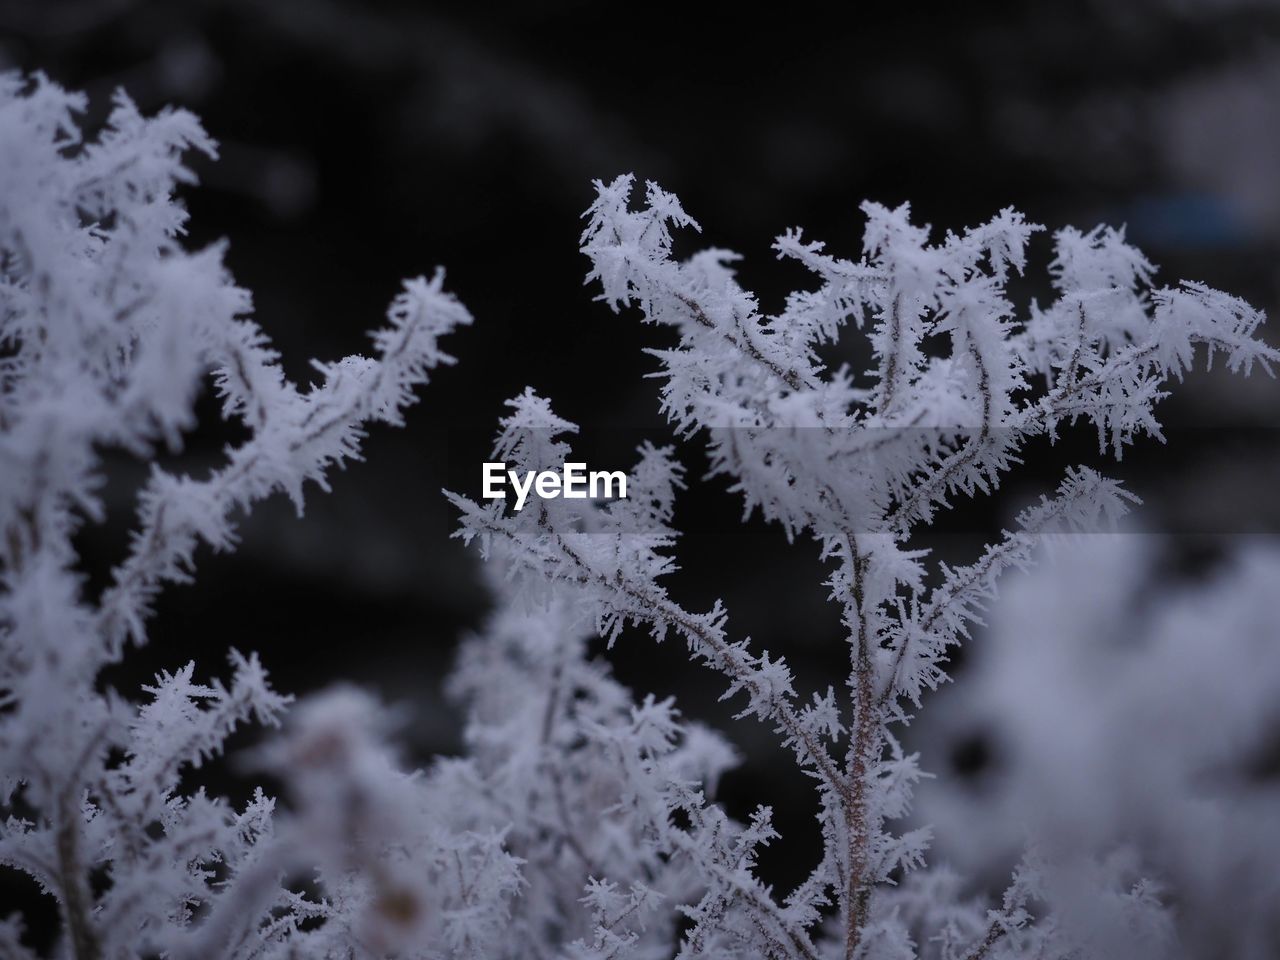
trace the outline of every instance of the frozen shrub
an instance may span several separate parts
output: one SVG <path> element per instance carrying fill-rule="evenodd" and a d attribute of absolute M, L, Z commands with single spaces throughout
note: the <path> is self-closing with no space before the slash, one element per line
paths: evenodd
<path fill-rule="evenodd" d="M 1143 863 L 1118 855 L 1070 873 L 1046 851 L 1029 850 L 1000 901 L 987 905 L 952 871 L 926 867 L 930 829 L 902 829 L 921 772 L 895 732 L 946 677 L 947 650 L 967 636 L 1005 570 L 1032 564 L 1043 536 L 1113 523 L 1137 498 L 1086 466 L 1069 470 L 1056 490 L 1020 514 L 1014 527 L 965 566 L 931 565 L 922 543 L 935 516 L 959 498 L 991 490 L 1014 465 L 1026 440 L 1084 421 L 1094 425 L 1102 452 L 1117 456 L 1140 433 L 1160 435 L 1155 409 L 1167 382 L 1189 370 L 1197 347 L 1245 373 L 1279 356 L 1254 337 L 1262 316 L 1245 303 L 1197 283 L 1154 288 L 1152 266 L 1113 229 L 1063 230 L 1054 235 L 1053 303 L 1019 313 L 1005 294 L 1010 273 L 1025 268 L 1025 247 L 1039 229 L 1010 209 L 976 228 L 935 241 L 901 209 L 868 204 L 862 257 L 844 261 L 791 230 L 774 247 L 814 271 L 818 287 L 791 295 L 779 316 L 763 317 L 730 268 L 737 255 L 712 248 L 680 261 L 671 257 L 672 229 L 697 227 L 674 196 L 649 183 L 643 207 L 631 209 L 632 177 L 596 187 L 582 246 L 610 307 L 637 306 L 645 321 L 674 329 L 676 346 L 653 351 L 663 367 L 662 406 L 679 431 L 707 437 L 713 473 L 729 476 L 747 504 L 794 536 L 811 535 L 833 568 L 827 583 L 847 633 L 850 671 L 838 684 L 803 695 L 785 661 L 734 637 L 721 605 L 703 614 L 684 609 L 660 582 L 673 565 L 669 496 L 679 477 L 672 463 L 647 452 L 639 470 L 658 494 L 599 510 L 549 500 L 518 514 L 452 494 L 462 514 L 460 534 L 499 558 L 510 586 L 543 611 L 571 604 L 559 644 L 568 644 L 582 617 L 612 643 L 627 622 L 685 640 L 694 659 L 722 674 L 742 713 L 772 727 L 795 757 L 797 783 L 812 783 L 819 795 L 824 852 L 806 882 L 776 893 L 755 877 L 752 849 L 774 837 L 766 807 L 746 825 L 715 824 L 668 799 L 665 826 L 698 880 L 694 898 L 625 901 L 633 871 L 619 854 L 620 885 L 593 865 L 584 902 L 600 917 L 642 915 L 641 906 L 686 916 L 684 930 L 650 919 L 650 929 L 676 931 L 664 947 L 606 924 L 573 946 L 577 956 L 943 958 L 1174 954 L 1171 899 Z M 531 391 L 515 400 L 494 455 L 542 470 L 568 457 L 568 425 Z M 824 370 L 816 352 L 851 323 L 868 333 L 875 361 L 869 371 Z M 593 847 L 592 827 L 612 831 L 606 819 L 571 827 L 577 846 Z M 610 884 L 613 912 L 598 910 L 601 883 Z M 524 878 L 532 890 L 544 883 L 531 862 Z M 623 753 L 641 751 L 637 733 Z M 550 817 L 547 831 L 569 829 Z"/>

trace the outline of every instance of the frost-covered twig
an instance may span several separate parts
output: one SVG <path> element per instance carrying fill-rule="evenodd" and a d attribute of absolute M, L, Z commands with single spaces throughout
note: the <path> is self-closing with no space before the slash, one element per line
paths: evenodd
<path fill-rule="evenodd" d="M 764 317 L 729 269 L 736 255 L 712 249 L 678 262 L 671 256 L 672 228 L 696 226 L 675 198 L 650 182 L 641 209 L 630 208 L 631 176 L 598 187 L 582 240 L 603 300 L 615 309 L 636 304 L 646 321 L 675 327 L 680 343 L 655 353 L 663 365 L 662 407 L 681 433 L 706 430 L 713 472 L 730 476 L 746 503 L 793 535 L 809 532 L 836 566 L 827 584 L 842 611 L 851 651 L 846 704 L 828 701 L 826 730 L 850 734 L 842 770 L 823 780 L 823 861 L 802 889 L 834 889 L 839 905 L 843 957 L 910 954 L 900 922 L 878 911 L 876 891 L 898 871 L 922 864 L 927 830 L 895 837 L 886 824 L 906 813 L 918 769 L 898 747 L 890 725 L 907 721 L 903 700 L 919 707 L 922 692 L 943 682 L 946 649 L 966 635 L 1005 569 L 1029 565 L 1046 534 L 1115 522 L 1135 498 L 1089 468 L 1071 470 L 1055 496 L 1021 514 L 1016 528 L 965 568 L 940 568 L 939 584 L 926 596 L 926 553 L 909 542 L 955 497 L 994 489 L 1027 439 L 1083 418 L 1095 424 L 1103 451 L 1116 454 L 1142 432 L 1160 437 L 1153 407 L 1164 395 L 1162 384 L 1190 369 L 1196 344 L 1225 353 L 1233 371 L 1273 363 L 1280 355 L 1254 337 L 1262 316 L 1241 301 L 1198 284 L 1153 290 L 1151 265 L 1114 230 L 1058 231 L 1051 273 L 1058 300 L 1021 318 L 1004 293 L 1009 272 L 1024 270 L 1026 244 L 1039 229 L 1008 209 L 981 226 L 931 242 L 928 229 L 911 224 L 908 210 L 864 204 L 867 221 L 861 261 L 841 261 L 794 230 L 779 238 L 774 249 L 817 273 L 819 289 L 794 293 L 779 316 Z M 876 363 L 865 375 L 822 369 L 816 351 L 850 321 L 867 327 Z M 985 956 L 1003 936 L 982 935 L 978 948 Z M 711 660 L 733 679 L 736 666 Z"/>

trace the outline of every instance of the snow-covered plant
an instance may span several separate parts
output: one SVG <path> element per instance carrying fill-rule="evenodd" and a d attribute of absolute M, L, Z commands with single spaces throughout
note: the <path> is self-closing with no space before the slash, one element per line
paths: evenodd
<path fill-rule="evenodd" d="M 83 140 L 76 118 L 86 100 L 44 79 L 0 76 L 0 816 L 0 863 L 29 875 L 58 902 L 63 925 L 58 955 L 83 960 L 144 957 L 350 956 L 424 930 L 439 930 L 460 955 L 482 956 L 516 882 L 515 865 L 495 836 L 445 835 L 424 812 L 426 802 L 378 746 L 370 708 L 356 697 L 337 694 L 306 709 L 291 734 L 268 754 L 299 800 L 295 818 L 272 818 L 274 802 L 260 792 L 242 810 L 202 791 L 195 772 L 246 720 L 275 725 L 289 700 L 272 690 L 256 657 L 230 651 L 230 680 L 199 682 L 191 664 L 160 674 L 139 699 L 104 686 L 100 674 L 145 641 L 149 610 L 162 585 L 189 580 L 199 543 L 224 551 L 234 546 L 233 516 L 270 494 L 284 492 L 302 509 L 304 483 L 324 484 L 328 469 L 358 455 L 367 423 L 396 424 L 431 367 L 450 361 L 437 339 L 471 317 L 442 287 L 442 275 L 407 281 L 373 340 L 375 355 L 316 365 L 320 380 L 305 389 L 288 381 L 250 311 L 249 294 L 232 284 L 218 246 L 191 252 L 180 243 L 186 215 L 174 191 L 193 180 L 184 152 L 214 153 L 214 144 L 189 112 L 167 111 L 145 119 L 122 92 L 97 139 Z M 103 451 L 115 447 L 152 462 L 159 448 L 176 449 L 193 422 L 193 402 L 208 377 L 221 399 L 223 416 L 240 422 L 249 435 L 204 477 L 178 476 L 155 465 L 139 494 L 137 527 L 102 594 L 88 596 L 72 538 L 80 524 L 102 520 Z M 17 917 L 0 924 L 0 956 L 26 958 Z M 302 885 L 319 868 L 322 894 Z"/>
<path fill-rule="evenodd" d="M 1259 744 L 1250 723 L 1271 703 L 1274 651 L 1254 648 L 1264 608 L 1226 594 L 1191 605 L 1150 640 L 1151 675 L 1139 664 L 1108 676 L 1098 722 L 1074 732 L 1034 725 L 1035 664 L 988 688 L 1033 753 L 1091 750 L 1114 781 L 1081 830 L 1063 833 L 1035 821 L 1005 894 L 989 904 L 973 881 L 927 861 L 930 829 L 904 827 L 921 770 L 898 738 L 1010 568 L 1031 566 L 1044 537 L 1116 521 L 1137 498 L 1092 469 L 1079 466 L 966 566 L 929 563 L 929 524 L 956 499 L 995 488 L 1031 439 L 1086 420 L 1115 457 L 1140 434 L 1160 435 L 1154 407 L 1201 346 L 1243 372 L 1280 357 L 1254 337 L 1262 317 L 1245 303 L 1198 284 L 1154 288 L 1152 266 L 1114 230 L 1055 234 L 1051 304 L 1016 310 L 1006 291 L 1036 228 L 1013 211 L 935 242 L 901 210 L 869 204 L 862 257 L 843 261 L 793 230 L 774 247 L 819 278 L 769 318 L 736 282 L 727 251 L 672 257 L 673 227 L 697 228 L 675 198 L 650 184 L 643 208 L 630 208 L 631 177 L 599 185 L 582 243 L 606 302 L 674 330 L 676 345 L 660 350 L 663 407 L 681 434 L 706 436 L 712 467 L 769 520 L 818 542 L 848 641 L 848 674 L 806 696 L 786 663 L 731 632 L 724 607 L 688 611 L 663 584 L 675 565 L 674 501 L 684 478 L 669 449 L 642 446 L 623 500 L 532 499 L 521 512 L 454 494 L 463 538 L 483 545 L 498 603 L 487 624 L 464 644 L 450 690 L 467 711 L 466 754 L 408 774 L 388 745 L 389 717 L 366 695 L 341 687 L 298 706 L 255 756 L 290 792 L 287 812 L 260 791 L 242 808 L 201 789 L 199 771 L 241 723 L 279 724 L 289 708 L 255 657 L 230 650 L 230 679 L 200 682 L 191 663 L 163 672 L 136 697 L 108 688 L 103 673 L 144 642 L 150 609 L 163 586 L 191 578 L 197 547 L 234 548 L 233 517 L 278 491 L 302 507 L 304 485 L 358 454 L 367 424 L 395 424 L 432 367 L 450 361 L 437 339 L 471 318 L 435 277 L 408 281 L 373 338 L 375 356 L 317 365 L 317 384 L 292 385 L 223 265 L 221 247 L 187 251 L 176 190 L 193 179 L 183 153 L 215 149 L 193 116 L 176 110 L 145 119 L 121 93 L 101 134 L 86 142 L 75 119 L 85 101 L 45 80 L 0 76 L 0 848 L 0 864 L 31 876 L 60 906 L 59 955 L 84 960 L 307 958 L 784 958 L 870 960 L 1274 953 L 1274 930 L 1186 922 L 1197 901 L 1223 903 L 1233 880 L 1253 885 L 1235 908 L 1262 914 L 1273 849 L 1223 819 L 1264 817 L 1270 791 L 1239 791 L 1240 804 L 1208 811 L 1200 785 Z M 824 851 L 796 889 L 776 892 L 757 873 L 758 849 L 778 839 L 765 806 L 740 823 L 714 802 L 717 780 L 738 758 L 724 738 L 681 717 L 673 702 L 625 690 L 590 641 L 618 642 L 628 624 L 685 640 L 693 658 L 721 674 L 742 715 L 765 721 L 795 758 L 795 781 L 816 788 Z M 1160 684 L 1191 697 L 1216 675 L 1194 643 L 1206 623 L 1230 625 L 1257 671 L 1213 741 L 1206 699 L 1179 717 L 1186 747 L 1124 772 L 1119 751 L 1139 752 L 1143 726 L 1169 722 Z M 130 545 L 101 592 L 90 592 L 72 539 L 82 524 L 102 520 L 103 452 L 114 448 L 151 463 Z M 531 389 L 512 401 L 493 454 L 522 474 L 563 468 L 576 429 Z M 179 448 L 206 380 L 248 436 L 203 477 L 180 476 L 157 465 L 157 452 Z M 826 369 L 819 358 L 851 325 L 870 334 L 871 370 Z M 1136 778 L 1165 790 L 1143 836 L 1133 837 L 1127 808 Z M 18 917 L 0 918 L 0 957 L 31 958 Z M 1258 561 L 1242 584 L 1273 582 L 1274 563 Z M 1035 765 L 1008 795 L 1035 795 Z M 1198 869 L 1216 837 L 1222 859 Z"/>
<path fill-rule="evenodd" d="M 791 230 L 774 247 L 817 274 L 817 289 L 793 293 L 778 316 L 764 316 L 730 269 L 736 255 L 712 248 L 678 261 L 671 253 L 673 227 L 698 227 L 673 196 L 650 183 L 642 209 L 630 208 L 630 176 L 598 186 L 582 241 L 608 305 L 638 307 L 646 321 L 675 329 L 676 346 L 653 351 L 663 365 L 662 407 L 682 434 L 705 433 L 713 471 L 789 535 L 810 534 L 834 568 L 827 582 L 847 633 L 849 669 L 839 684 L 803 696 L 786 662 L 731 634 L 725 609 L 687 611 L 661 583 L 673 566 L 670 496 L 680 476 L 666 456 L 646 451 L 636 472 L 651 493 L 601 509 L 577 501 L 543 500 L 518 513 L 456 495 L 463 539 L 479 541 L 531 612 L 500 615 L 486 640 L 467 655 L 461 683 L 474 693 L 471 733 L 477 756 L 464 774 L 495 794 L 524 764 L 538 796 L 513 815 L 531 852 L 524 882 L 548 901 L 537 955 L 554 956 L 553 939 L 577 956 L 937 958 L 1090 955 L 1074 900 L 1050 897 L 1048 852 L 1029 850 L 1000 902 L 987 905 L 954 873 L 924 866 L 931 832 L 898 828 L 922 773 L 895 733 L 945 677 L 947 650 L 967 636 L 1004 570 L 1031 564 L 1043 535 L 1113 523 L 1137 498 L 1091 468 L 1077 467 L 968 565 L 930 564 L 921 543 L 935 515 L 958 498 L 996 487 L 1027 441 L 1082 420 L 1094 424 L 1102 452 L 1117 455 L 1140 434 L 1160 435 L 1154 409 L 1168 380 L 1189 370 L 1197 344 L 1243 372 L 1280 357 L 1254 337 L 1262 316 L 1242 301 L 1195 283 L 1156 289 L 1151 264 L 1114 229 L 1055 233 L 1051 304 L 1019 312 L 1006 295 L 1009 275 L 1024 270 L 1026 245 L 1038 228 L 1008 209 L 984 225 L 934 241 L 900 209 L 867 204 L 862 258 L 842 260 Z M 616 760 L 655 777 L 670 775 L 644 726 L 655 705 L 628 706 L 581 653 L 588 625 L 612 644 L 628 622 L 685 640 L 693 657 L 723 675 L 742 712 L 772 726 L 795 758 L 797 780 L 818 790 L 824 853 L 809 877 L 794 890 L 775 893 L 754 874 L 753 847 L 774 837 L 766 808 L 744 826 L 726 821 L 702 796 L 656 782 L 643 795 L 610 776 L 609 803 L 652 827 L 638 839 L 612 815 L 571 820 L 555 807 L 557 777 L 583 790 L 592 779 L 568 758 L 597 745 L 546 691 L 535 697 L 523 679 L 500 710 L 483 690 L 476 659 L 516 672 L 551 669 L 588 691 L 592 711 L 609 701 L 615 731 L 628 709 L 637 711 Z M 569 425 L 529 391 L 504 421 L 493 456 L 533 470 L 556 468 L 569 457 Z M 1166 899 L 1138 868 L 1125 887 L 1107 890 L 1114 925 L 1128 933 L 1133 957 L 1167 932 Z M 817 355 L 851 324 L 868 332 L 875 363 L 868 371 L 826 370 Z M 698 892 L 681 896 L 684 875 L 637 891 L 637 865 L 654 852 L 669 866 L 678 852 Z M 564 918 L 565 879 L 586 873 L 583 902 L 597 922 L 596 933 L 578 937 L 584 921 Z M 643 937 L 628 924 L 661 910 Z M 513 756 L 506 746 L 517 730 L 530 747 Z M 548 649 L 562 666 L 526 666 Z M 531 723 L 540 703 L 550 726 Z"/>

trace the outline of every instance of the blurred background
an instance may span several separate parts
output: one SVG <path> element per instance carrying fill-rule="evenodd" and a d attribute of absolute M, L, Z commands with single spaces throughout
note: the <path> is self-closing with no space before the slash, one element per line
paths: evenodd
<path fill-rule="evenodd" d="M 458 638 L 482 621 L 487 604 L 474 557 L 448 538 L 452 523 L 440 487 L 474 492 L 503 401 L 531 384 L 578 424 L 591 466 L 625 466 L 640 439 L 669 440 L 644 346 L 664 345 L 661 333 L 595 303 L 576 244 L 593 179 L 631 171 L 676 192 L 704 230 L 696 242 L 745 253 L 740 275 L 770 313 L 809 277 L 768 250 L 773 236 L 796 224 L 843 256 L 859 254 L 862 199 L 911 204 L 917 220 L 960 230 L 1011 204 L 1046 226 L 1120 224 L 1160 269 L 1158 282 L 1199 279 L 1275 314 L 1280 288 L 1280 4 L 1252 0 L 1046 0 L 1030 3 L 864 5 L 846 22 L 810 4 L 762 13 L 573 2 L 503 4 L 314 0 L 0 0 L 0 68 L 40 71 L 90 95 L 89 129 L 103 120 L 113 90 L 123 86 L 146 113 L 171 104 L 192 109 L 222 146 L 219 161 L 197 163 L 202 185 L 187 192 L 193 245 L 229 239 L 228 263 L 295 378 L 308 379 L 308 361 L 362 350 L 402 279 L 446 265 L 449 285 L 477 320 L 447 343 L 460 364 L 436 375 L 403 431 L 376 430 L 360 463 L 312 498 L 301 522 L 285 502 L 268 503 L 245 522 L 235 556 L 201 556 L 197 584 L 167 592 L 139 662 L 109 681 L 131 691 L 140 678 L 194 659 L 216 672 L 226 643 L 259 651 L 281 689 L 302 694 L 343 678 L 407 706 L 406 753 L 415 763 L 459 748 L 460 715 L 440 694 Z M 1142 441 L 1118 471 L 1142 497 L 1164 577 L 1203 577 L 1235 538 L 1270 538 L 1280 527 L 1277 384 L 1215 375 L 1193 376 L 1163 407 L 1171 445 Z M 679 444 L 693 482 L 676 515 L 685 535 L 672 591 L 693 609 L 723 597 L 739 630 L 792 661 L 803 680 L 825 687 L 847 662 L 835 609 L 825 604 L 816 550 L 756 521 L 740 525 L 740 503 L 721 480 L 697 482 L 705 462 L 697 441 Z M 771 803 L 786 842 L 769 850 L 765 871 L 783 885 L 801 876 L 818 841 L 808 794 L 789 794 L 767 729 L 730 723 L 717 678 L 686 665 L 683 650 L 634 636 L 610 654 L 623 678 L 639 689 L 676 694 L 685 711 L 724 728 L 749 758 L 722 790 L 732 811 Z M 1094 435 L 1083 429 L 1057 446 L 1029 449 L 1027 468 L 1000 497 L 961 508 L 930 543 L 942 557 L 964 563 L 1017 507 L 1056 484 L 1065 463 L 1100 463 Z M 120 460 L 107 493 L 113 519 L 82 537 L 91 590 L 122 552 L 141 466 Z M 977 778 L 994 756 L 982 732 L 958 727 L 919 733 L 926 769 Z M 203 403 L 203 424 L 174 463 L 199 471 L 236 438 Z M 1019 297 L 1046 299 L 1049 242 L 1042 236 Z M 866 362 L 854 336 L 831 360 Z"/>

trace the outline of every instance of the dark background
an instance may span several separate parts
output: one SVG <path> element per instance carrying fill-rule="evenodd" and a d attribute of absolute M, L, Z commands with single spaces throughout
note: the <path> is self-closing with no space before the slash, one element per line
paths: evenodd
<path fill-rule="evenodd" d="M 794 3 L 757 15 L 736 7 L 657 7 L 570 2 L 512 5 L 313 0 L 123 0 L 53 2 L 0 2 L 0 67 L 43 71 L 92 97 L 87 126 L 101 122 L 111 90 L 123 85 L 146 113 L 174 103 L 195 111 L 222 146 L 218 163 L 197 163 L 203 185 L 187 192 L 193 245 L 230 238 L 229 264 L 296 378 L 309 378 L 308 360 L 361 351 L 402 279 L 446 265 L 449 284 L 477 321 L 447 342 L 460 364 L 436 375 L 404 431 L 375 430 L 364 462 L 337 476 L 331 497 L 315 492 L 302 522 L 283 501 L 266 504 L 244 523 L 237 554 L 201 557 L 197 585 L 169 590 L 134 669 L 108 679 L 128 690 L 149 672 L 195 659 L 214 672 L 227 643 L 260 652 L 280 688 L 301 694 L 343 678 L 412 706 L 404 744 L 414 762 L 459 748 L 460 717 L 439 692 L 458 637 L 481 621 L 487 604 L 474 557 L 446 538 L 453 524 L 439 491 L 443 484 L 473 492 L 504 400 L 531 384 L 580 425 L 591 465 L 624 466 L 640 438 L 667 439 L 643 346 L 663 344 L 662 333 L 593 302 L 577 240 L 593 179 L 631 171 L 677 192 L 705 229 L 698 241 L 746 253 L 741 275 L 769 312 L 808 277 L 768 251 L 773 236 L 796 224 L 846 257 L 859 252 L 862 199 L 912 203 L 916 219 L 959 230 L 1011 204 L 1046 226 L 1124 223 L 1168 283 L 1196 278 L 1273 309 L 1280 241 L 1280 7 L 1246 0 L 859 5 L 855 16 Z M 1195 375 L 1164 408 L 1172 445 L 1140 443 L 1122 470 L 1147 503 L 1146 524 L 1169 532 L 1170 569 L 1193 574 L 1212 562 L 1226 538 L 1278 529 L 1275 383 Z M 704 461 L 696 441 L 680 448 L 693 480 L 676 520 L 686 530 L 672 592 L 694 609 L 723 596 L 740 631 L 789 658 L 812 686 L 837 681 L 848 659 L 812 543 L 788 546 L 779 530 L 738 522 L 740 504 L 721 480 L 697 483 Z M 678 695 L 687 712 L 719 724 L 750 756 L 722 791 L 735 812 L 772 803 L 786 839 L 770 851 L 766 870 L 781 883 L 798 878 L 816 841 L 808 792 L 789 793 L 767 730 L 728 722 L 718 678 L 687 665 L 681 649 L 627 636 L 612 656 L 628 683 Z M 1036 446 L 1006 499 L 963 507 L 934 542 L 942 556 L 963 562 L 1021 501 L 1054 485 L 1064 463 L 1099 461 L 1088 430 L 1053 451 Z M 117 462 L 108 492 L 113 519 L 82 536 L 91 591 L 123 548 L 140 466 Z M 204 402 L 204 423 L 175 462 L 199 471 L 234 437 Z M 963 739 L 926 747 L 926 768 L 966 776 L 986 762 L 982 744 Z M 1047 239 L 1040 237 L 1021 297 L 1046 296 Z M 851 335 L 832 360 L 864 358 Z"/>

